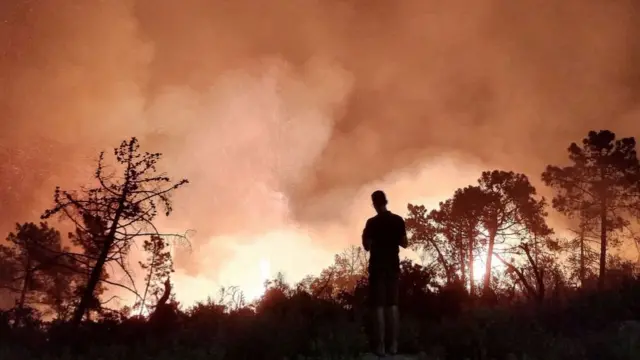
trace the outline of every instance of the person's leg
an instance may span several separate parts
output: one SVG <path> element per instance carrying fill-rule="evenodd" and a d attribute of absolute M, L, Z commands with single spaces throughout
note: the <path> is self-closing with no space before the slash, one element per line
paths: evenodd
<path fill-rule="evenodd" d="M 389 347 L 388 352 L 391 354 L 396 354 L 398 351 L 399 322 L 399 311 L 397 305 L 393 305 L 386 308 L 387 322 L 388 327 L 389 325 L 389 334 L 391 338 L 389 343 Z"/>
<path fill-rule="evenodd" d="M 376 344 L 375 349 L 375 353 L 379 356 L 385 356 L 385 312 L 383 306 L 376 306 L 375 310 Z"/>
<path fill-rule="evenodd" d="M 370 299 L 373 312 L 373 321 L 374 351 L 378 356 L 383 356 L 385 352 L 384 339 L 385 341 L 385 313 L 384 308 L 385 292 L 383 280 L 378 274 L 370 274 L 369 282 L 370 290 Z"/>
<path fill-rule="evenodd" d="M 389 333 L 390 337 L 389 342 L 389 354 L 395 354 L 398 352 L 399 322 L 398 297 L 398 276 L 395 274 L 390 274 L 386 285 L 387 289 L 387 305 L 386 309 L 387 321 L 387 325 L 389 328 Z"/>

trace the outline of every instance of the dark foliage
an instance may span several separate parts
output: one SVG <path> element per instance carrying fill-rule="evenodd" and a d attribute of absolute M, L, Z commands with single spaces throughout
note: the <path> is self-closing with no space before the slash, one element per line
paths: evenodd
<path fill-rule="evenodd" d="M 271 359 L 295 358 L 302 355 L 311 358 L 328 358 L 351 355 L 355 357 L 367 349 L 368 318 L 364 299 L 366 280 L 361 279 L 352 294 L 343 294 L 335 300 L 320 299 L 306 292 L 295 290 L 285 293 L 273 286 L 259 302 L 261 307 L 249 306 L 230 311 L 226 306 L 215 302 L 201 303 L 185 310 L 171 309 L 171 316 L 156 321 L 143 317 L 105 316 L 99 320 L 83 322 L 79 328 L 65 321 L 41 322 L 36 311 L 28 308 L 22 326 L 14 327 L 15 311 L 0 312 L 0 348 L 11 354 L 27 351 L 32 358 L 50 356 L 86 358 L 104 352 L 111 358 L 158 358 L 175 356 L 180 358 Z M 551 354 L 567 359 L 631 359 L 620 352 L 640 350 L 624 348 L 630 339 L 639 335 L 635 321 L 640 321 L 640 307 L 637 300 L 640 295 L 640 279 L 629 277 L 614 291 L 584 293 L 579 291 L 567 292 L 563 301 L 556 303 L 549 302 L 540 307 L 527 303 L 512 304 L 489 307 L 473 303 L 479 299 L 470 297 L 465 290 L 454 285 L 432 288 L 431 273 L 421 266 L 405 261 L 401 277 L 404 288 L 400 301 L 402 313 L 401 349 L 406 352 L 440 354 L 452 359 L 505 359 L 508 354 L 528 354 L 529 358 L 544 359 Z M 582 357 L 570 357 L 570 351 L 578 352 Z M 275 296 L 269 291 L 276 291 L 281 295 Z"/>

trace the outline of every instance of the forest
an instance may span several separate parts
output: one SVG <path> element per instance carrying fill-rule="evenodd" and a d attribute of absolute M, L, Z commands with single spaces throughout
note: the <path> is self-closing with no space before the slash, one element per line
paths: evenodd
<path fill-rule="evenodd" d="M 175 180 L 159 170 L 162 154 L 143 151 L 136 137 L 124 141 L 110 153 L 100 153 L 91 184 L 74 190 L 55 189 L 51 206 L 43 211 L 40 223 L 18 223 L 0 247 L 0 359 L 356 359 L 369 350 L 371 328 L 367 297 L 367 253 L 359 246 L 351 246 L 335 256 L 333 265 L 292 285 L 281 274 L 266 283 L 264 295 L 248 303 L 239 288 L 222 288 L 218 295 L 189 307 L 177 302 L 171 281 L 173 261 L 169 248 L 173 242 L 188 242 L 188 234 L 166 234 L 156 227 L 158 216 L 171 216 L 173 194 L 189 183 L 186 179 Z M 457 190 L 433 209 L 420 204 L 407 204 L 405 218 L 410 248 L 422 256 L 420 261 L 402 260 L 400 273 L 401 351 L 427 359 L 542 359 L 640 359 L 640 282 L 636 266 L 640 209 L 640 166 L 634 137 L 618 137 L 611 130 L 592 131 L 566 148 L 565 163 L 547 165 L 542 174 L 534 174 L 549 189 L 550 199 L 543 197 L 527 175 L 508 170 L 490 170 L 479 174 L 478 182 Z M 132 287 L 129 259 L 134 245 L 145 250 L 143 289 Z M 113 309 L 106 291 L 112 287 L 133 293 L 136 300 L 132 305 Z M 73 229 L 66 236 L 49 224 L 58 219 Z M 115 280 L 114 269 L 121 273 L 127 281 Z"/>

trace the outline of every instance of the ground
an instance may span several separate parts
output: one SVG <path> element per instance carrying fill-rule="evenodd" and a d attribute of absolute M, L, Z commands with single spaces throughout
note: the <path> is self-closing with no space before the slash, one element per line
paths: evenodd
<path fill-rule="evenodd" d="M 369 353 L 370 354 L 366 354 L 360 359 L 365 360 L 380 360 L 384 359 L 385 360 L 420 360 L 424 359 L 426 360 L 426 357 L 417 355 L 408 355 L 398 354 L 393 356 L 389 355 L 385 357 L 379 357 L 376 355 Z"/>

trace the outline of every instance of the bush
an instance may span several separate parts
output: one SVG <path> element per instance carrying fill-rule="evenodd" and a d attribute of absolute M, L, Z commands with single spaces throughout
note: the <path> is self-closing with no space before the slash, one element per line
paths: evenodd
<path fill-rule="evenodd" d="M 357 358 L 369 349 L 370 319 L 365 303 L 366 281 L 361 280 L 352 292 L 339 294 L 335 299 L 318 297 L 302 290 L 268 289 L 263 298 L 253 305 L 230 309 L 211 301 L 198 304 L 182 312 L 175 304 L 168 307 L 163 315 L 150 318 L 106 315 L 97 320 L 84 322 L 78 328 L 64 321 L 42 322 L 38 312 L 30 308 L 0 312 L 0 359 L 214 359 L 342 359 Z M 549 299 L 542 304 L 519 301 L 486 303 L 474 298 L 455 287 L 441 288 L 434 286 L 420 269 L 410 267 L 401 276 L 415 276 L 415 279 L 404 279 L 405 283 L 420 285 L 402 293 L 400 300 L 402 323 L 400 338 L 401 352 L 421 354 L 424 359 L 516 359 L 541 360 L 608 359 L 615 360 L 640 359 L 640 307 L 637 301 L 640 294 L 640 280 L 633 278 L 619 284 L 618 288 L 600 292 L 567 291 L 562 298 Z"/>

